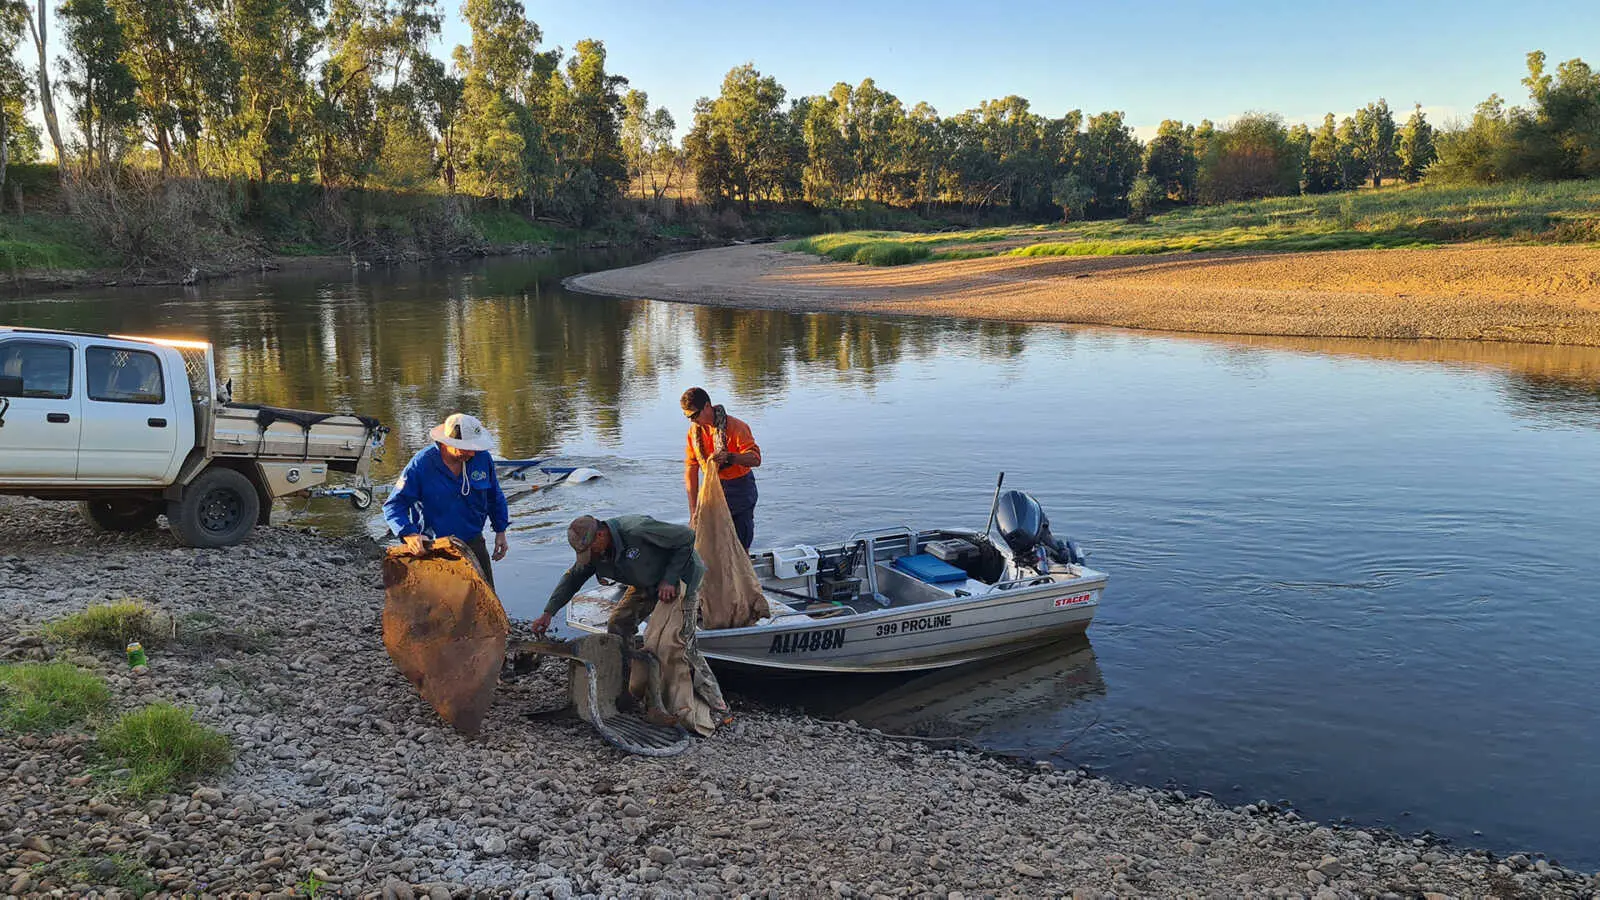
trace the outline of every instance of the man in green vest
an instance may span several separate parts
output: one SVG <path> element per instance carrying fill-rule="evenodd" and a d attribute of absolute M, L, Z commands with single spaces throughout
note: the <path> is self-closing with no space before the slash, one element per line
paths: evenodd
<path fill-rule="evenodd" d="M 687 526 L 659 521 L 645 515 L 628 515 L 605 520 L 586 515 L 573 520 L 568 529 L 568 540 L 577 557 L 552 593 L 543 614 L 531 624 L 536 636 L 544 636 L 553 618 L 592 576 L 629 586 L 627 592 L 609 617 L 607 631 L 630 639 L 638 633 L 639 625 L 662 603 L 682 602 L 685 661 L 692 669 L 696 690 L 720 717 L 727 718 L 727 705 L 708 663 L 698 650 L 695 633 L 698 622 L 698 590 L 706 567 L 695 550 L 695 532 Z"/>

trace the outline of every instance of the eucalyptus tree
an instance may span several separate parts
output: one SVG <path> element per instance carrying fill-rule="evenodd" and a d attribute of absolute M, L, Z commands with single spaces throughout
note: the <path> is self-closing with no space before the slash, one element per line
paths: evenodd
<path fill-rule="evenodd" d="M 26 118 L 26 106 L 31 99 L 32 91 L 27 75 L 15 56 L 22 35 L 27 9 L 23 4 L 0 0 L 0 210 L 4 210 L 4 189 L 8 168 L 13 159 L 30 159 L 38 152 L 38 138 Z"/>
<path fill-rule="evenodd" d="M 1416 183 L 1436 157 L 1434 142 L 1434 129 L 1425 117 L 1420 104 L 1416 104 L 1412 114 L 1400 132 L 1397 145 L 1398 175 L 1408 183 Z"/>
<path fill-rule="evenodd" d="M 276 176 L 301 173 L 302 146 L 314 137 L 315 111 L 308 75 L 313 57 L 322 49 L 324 0 L 223 0 L 218 21 L 219 36 L 231 53 L 237 76 L 236 102 L 222 130 L 228 156 L 237 159 L 235 166 L 264 184 Z M 70 0 L 74 2 L 101 2 L 97 0 Z"/>
<path fill-rule="evenodd" d="M 632 89 L 623 98 L 624 115 L 621 135 L 622 149 L 628 164 L 630 181 L 638 182 L 641 199 L 647 195 L 658 203 L 670 188 L 675 169 L 674 160 L 673 135 L 676 124 L 666 107 L 650 110 L 648 96 L 644 91 Z"/>
<path fill-rule="evenodd" d="M 557 58 L 537 51 L 542 35 L 537 25 L 526 18 L 524 7 L 516 0 L 466 0 L 461 10 L 471 34 L 471 44 L 454 48 L 455 66 L 462 76 L 461 113 L 455 135 L 462 162 L 457 176 L 461 188 L 470 194 L 506 200 L 527 196 L 532 185 L 539 135 L 528 104 L 546 91 Z"/>
<path fill-rule="evenodd" d="M 1320 127 L 1312 134 L 1307 154 L 1304 180 L 1306 193 L 1313 194 L 1327 193 L 1339 190 L 1342 185 L 1342 176 L 1340 150 L 1336 120 L 1333 113 L 1327 113 Z"/>
<path fill-rule="evenodd" d="M 49 46 L 49 19 L 46 0 L 37 0 L 36 6 L 31 10 L 25 0 L 0 0 L 4 10 L 0 15 L 10 26 L 0 24 L 0 29 L 15 29 L 17 22 L 25 22 L 36 52 L 37 64 L 35 75 L 36 91 L 35 95 L 59 165 L 62 179 L 67 177 L 66 157 L 51 87 L 48 60 Z M 8 60 L 14 51 L 6 53 Z"/>
<path fill-rule="evenodd" d="M 1141 168 L 1142 147 L 1124 122 L 1124 114 L 1119 111 L 1107 111 L 1089 118 L 1084 132 L 1079 138 L 1076 171 L 1092 192 L 1090 212 L 1097 215 L 1114 215 L 1126 210 L 1128 193 Z"/>
<path fill-rule="evenodd" d="M 1194 146 L 1194 128 L 1180 121 L 1164 120 L 1159 126 L 1156 134 L 1145 147 L 1142 173 L 1154 179 L 1166 198 L 1181 203 L 1189 203 L 1194 201 L 1197 164 Z"/>
<path fill-rule="evenodd" d="M 696 104 L 695 124 L 685 142 L 702 191 L 708 192 L 715 202 L 738 201 L 749 211 L 755 200 L 773 196 L 787 178 L 789 124 L 782 104 L 787 92 L 772 76 L 764 76 L 750 63 L 732 69 L 724 78 L 720 95 L 714 100 L 704 98 Z"/>
<path fill-rule="evenodd" d="M 1355 151 L 1363 167 L 1372 178 L 1374 187 L 1381 187 L 1383 178 L 1393 172 L 1397 165 L 1395 148 L 1396 126 L 1386 100 L 1381 98 L 1357 111 L 1354 121 L 1354 135 Z"/>
<path fill-rule="evenodd" d="M 123 58 L 127 51 L 126 37 L 121 23 L 104 0 L 65 0 L 56 10 L 66 54 L 62 62 L 64 85 L 73 101 L 72 117 L 81 141 L 83 166 L 87 168 L 110 166 L 123 154 L 137 120 L 136 94 L 137 85 Z"/>
<path fill-rule="evenodd" d="M 214 16 L 196 0 L 109 0 L 109 7 L 123 27 L 127 47 L 123 60 L 138 86 L 136 104 L 145 139 L 157 148 L 163 174 L 171 170 L 177 157 L 183 159 L 192 175 L 201 172 L 200 147 L 205 125 L 225 120 L 236 97 L 238 78 L 231 49 L 218 33 Z"/>
<path fill-rule="evenodd" d="M 542 129 L 549 170 L 539 202 L 547 211 L 582 225 L 591 222 L 618 193 L 627 173 L 620 135 L 623 106 L 621 91 L 627 79 L 607 73 L 605 44 L 596 40 L 580 40 L 562 72 L 552 73 L 546 93 Z"/>
<path fill-rule="evenodd" d="M 1347 116 L 1341 120 L 1337 133 L 1336 163 L 1340 178 L 1340 187 L 1344 190 L 1354 190 L 1360 187 L 1371 174 L 1368 165 L 1368 157 L 1362 152 L 1362 134 L 1354 119 Z"/>
<path fill-rule="evenodd" d="M 1581 59 L 1574 58 L 1559 65 L 1554 76 L 1545 71 L 1546 56 L 1541 50 L 1527 55 L 1528 76 L 1521 81 L 1529 90 L 1532 108 L 1517 118 L 1516 137 L 1519 173 L 1544 178 L 1593 177 L 1600 174 L 1600 75 Z"/>
<path fill-rule="evenodd" d="M 413 71 L 418 105 L 426 124 L 438 138 L 437 153 L 440 174 L 448 193 L 455 194 L 459 158 L 455 136 L 464 111 L 463 97 L 464 87 L 463 79 L 447 70 L 443 62 L 429 55 L 422 55 L 415 61 Z"/>

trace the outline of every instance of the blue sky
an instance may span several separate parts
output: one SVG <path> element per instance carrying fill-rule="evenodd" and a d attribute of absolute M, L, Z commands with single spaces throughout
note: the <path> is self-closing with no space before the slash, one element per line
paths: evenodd
<path fill-rule="evenodd" d="M 1027 98 L 1041 114 L 1118 109 L 1145 136 L 1164 118 L 1224 120 L 1249 110 L 1277 112 L 1290 121 L 1317 120 L 1327 111 L 1345 114 L 1381 95 L 1398 114 L 1420 101 L 1437 123 L 1453 115 L 1469 116 L 1473 106 L 1493 92 L 1521 104 L 1526 52 L 1543 48 L 1553 63 L 1579 56 L 1600 68 L 1600 2 L 1391 0 L 1387 2 L 1265 2 L 1258 0 L 1191 2 L 892 2 L 813 0 L 809 2 L 589 0 L 579 3 L 523 0 L 549 45 L 568 48 L 587 36 L 605 41 L 609 67 L 673 112 L 681 134 L 688 129 L 695 98 L 716 93 L 727 70 L 748 61 L 778 80 L 794 96 L 824 92 L 836 82 L 870 78 L 909 105 L 925 99 L 946 116 L 1013 92 Z M 468 39 L 457 0 L 440 0 L 448 16 L 440 53 Z"/>

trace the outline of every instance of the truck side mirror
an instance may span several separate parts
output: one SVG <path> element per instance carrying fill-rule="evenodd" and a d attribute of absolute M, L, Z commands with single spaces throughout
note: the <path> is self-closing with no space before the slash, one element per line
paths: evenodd
<path fill-rule="evenodd" d="M 0 397 L 20 397 L 24 396 L 24 383 L 22 378 L 18 376 L 0 376 Z"/>

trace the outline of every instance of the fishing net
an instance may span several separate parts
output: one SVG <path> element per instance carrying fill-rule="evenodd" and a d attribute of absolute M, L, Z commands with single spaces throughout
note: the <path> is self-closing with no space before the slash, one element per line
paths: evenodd
<path fill-rule="evenodd" d="M 696 549 L 707 567 L 700 591 L 700 625 L 707 630 L 750 626 L 771 613 L 747 552 L 739 540 L 718 473 L 718 465 L 710 458 L 701 454 L 699 442 L 694 443 L 702 474 L 696 514 L 691 524 L 696 533 Z M 719 428 L 714 446 L 716 450 L 725 449 L 725 433 Z"/>
<path fill-rule="evenodd" d="M 685 598 L 681 596 L 676 602 L 657 603 L 647 622 L 644 638 L 644 648 L 656 656 L 660 669 L 662 701 L 667 711 L 677 718 L 680 726 L 706 736 L 714 731 L 717 721 L 713 714 L 713 703 L 702 694 L 713 692 L 720 703 L 720 690 L 709 670 L 705 670 L 704 677 L 712 679 L 708 689 L 696 690 L 696 667 L 689 661 L 684 624 Z M 630 671 L 630 691 L 637 698 L 646 696 L 649 672 L 643 667 L 635 665 Z"/>

